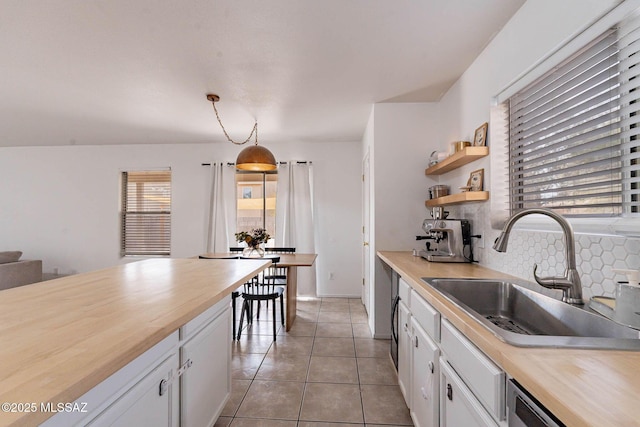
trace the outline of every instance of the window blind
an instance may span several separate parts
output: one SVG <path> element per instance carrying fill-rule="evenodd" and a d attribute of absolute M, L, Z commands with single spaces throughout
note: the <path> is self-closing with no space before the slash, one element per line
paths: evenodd
<path fill-rule="evenodd" d="M 635 215 L 640 214 L 640 104 L 640 63 L 640 15 L 637 10 L 635 15 L 622 22 L 619 32 L 619 45 L 621 53 L 620 76 L 622 103 L 622 114 L 624 126 L 622 136 L 622 175 L 623 213 Z"/>
<path fill-rule="evenodd" d="M 121 256 L 140 255 L 166 256 L 170 255 L 171 221 L 171 171 L 134 171 L 122 173 L 122 225 Z"/>
<path fill-rule="evenodd" d="M 509 115 L 509 197 L 511 211 L 537 207 L 552 208 L 567 216 L 617 216 L 638 211 L 638 148 L 637 137 L 639 132 L 636 103 L 640 96 L 637 90 L 640 83 L 636 78 L 640 73 L 638 49 L 639 26 L 637 17 L 607 31 L 569 59 L 508 99 Z"/>

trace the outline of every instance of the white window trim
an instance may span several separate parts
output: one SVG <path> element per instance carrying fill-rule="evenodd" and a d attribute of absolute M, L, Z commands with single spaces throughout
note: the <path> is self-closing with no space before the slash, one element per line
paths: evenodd
<path fill-rule="evenodd" d="M 576 52 L 640 7 L 640 0 L 626 0 L 617 6 L 583 30 L 579 31 L 562 42 L 539 61 L 526 70 L 503 88 L 493 99 L 493 105 L 497 105 L 505 101 L 515 94 L 570 57 Z"/>
<path fill-rule="evenodd" d="M 546 56 L 523 73 L 510 83 L 493 98 L 491 115 L 490 136 L 490 141 L 503 141 L 508 145 L 508 134 L 499 126 L 495 126 L 497 119 L 496 114 L 500 113 L 497 106 L 559 64 L 595 38 L 633 12 L 640 8 L 640 0 L 626 0 L 585 29 L 579 32 L 563 42 Z M 506 145 L 495 144 L 490 155 L 491 199 L 490 205 L 491 227 L 496 230 L 501 230 L 509 215 L 508 176 L 505 176 L 505 166 L 508 162 Z M 622 216 L 609 218 L 566 218 L 571 224 L 576 234 L 611 236 L 640 237 L 640 219 L 636 217 L 628 217 Z M 521 219 L 515 224 L 515 229 L 531 231 L 552 232 L 559 230 L 556 223 L 543 216 L 533 215 Z"/>
<path fill-rule="evenodd" d="M 122 255 L 122 234 L 118 235 L 119 243 L 119 255 L 123 260 L 124 258 L 134 260 L 138 259 L 142 260 L 152 258 L 169 258 L 173 252 L 173 239 L 170 240 L 169 249 L 169 255 L 141 254 L 130 254 Z M 172 167 L 133 167 L 131 168 L 119 168 L 118 176 L 120 180 L 122 179 L 122 174 L 125 172 L 132 172 L 147 171 L 151 172 L 158 171 L 163 171 L 172 172 Z M 123 208 L 122 203 L 122 194 L 120 194 L 119 209 L 119 215 L 122 219 Z M 173 232 L 173 223 L 174 219 L 173 214 L 173 203 L 171 206 L 171 214 L 170 227 Z M 122 180 L 120 182 L 120 191 L 122 191 Z M 121 229 L 122 224 L 120 224 L 118 229 Z M 173 173 L 172 175 L 172 187 L 173 185 Z"/>

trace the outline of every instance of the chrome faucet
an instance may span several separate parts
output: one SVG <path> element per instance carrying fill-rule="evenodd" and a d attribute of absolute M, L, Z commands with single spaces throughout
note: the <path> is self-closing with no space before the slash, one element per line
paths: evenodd
<path fill-rule="evenodd" d="M 510 232 L 512 227 L 516 221 L 525 216 L 532 214 L 540 214 L 548 216 L 557 221 L 561 227 L 565 238 L 565 247 L 566 269 L 563 277 L 546 277 L 542 278 L 536 275 L 537 264 L 534 264 L 534 277 L 537 283 L 544 287 L 552 289 L 561 289 L 563 293 L 562 301 L 571 304 L 583 304 L 582 293 L 582 288 L 580 278 L 576 268 L 575 242 L 573 230 L 571 226 L 567 220 L 559 214 L 551 210 L 539 208 L 521 210 L 510 217 L 507 221 L 500 235 L 494 244 L 493 248 L 499 252 L 506 252 Z"/>

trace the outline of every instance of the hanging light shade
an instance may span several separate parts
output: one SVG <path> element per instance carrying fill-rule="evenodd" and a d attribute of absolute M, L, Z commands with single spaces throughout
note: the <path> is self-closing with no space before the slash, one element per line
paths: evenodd
<path fill-rule="evenodd" d="M 258 145 L 258 127 L 257 120 L 248 138 L 242 142 L 237 142 L 231 139 L 223 125 L 219 116 L 215 103 L 220 100 L 219 96 L 214 94 L 208 94 L 207 99 L 212 102 L 216 117 L 228 141 L 237 145 L 242 145 L 249 142 L 255 134 L 255 144 L 251 146 L 244 148 L 239 154 L 236 161 L 236 168 L 242 170 L 259 172 L 272 171 L 278 168 L 274 155 L 266 148 Z"/>
<path fill-rule="evenodd" d="M 277 165 L 274 156 L 269 150 L 262 146 L 257 145 L 253 145 L 243 149 L 238 155 L 236 162 L 236 168 L 240 170 L 257 171 L 271 171 L 276 169 Z"/>

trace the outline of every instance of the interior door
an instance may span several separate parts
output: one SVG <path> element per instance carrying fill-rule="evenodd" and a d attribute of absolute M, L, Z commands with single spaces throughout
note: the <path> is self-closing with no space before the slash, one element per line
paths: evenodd
<path fill-rule="evenodd" d="M 363 224 L 362 231 L 363 237 L 362 264 L 363 268 L 362 301 L 368 313 L 370 314 L 370 300 L 371 296 L 370 283 L 370 247 L 369 243 L 370 233 L 370 169 L 369 152 L 367 152 L 363 160 L 362 175 L 363 187 L 362 191 L 363 197 L 362 195 L 363 207 L 362 205 L 363 218 L 362 222 Z"/>

